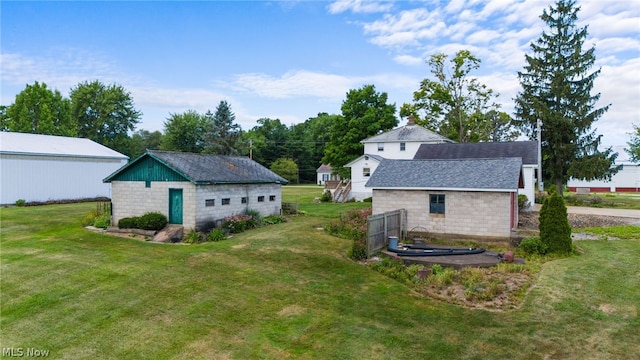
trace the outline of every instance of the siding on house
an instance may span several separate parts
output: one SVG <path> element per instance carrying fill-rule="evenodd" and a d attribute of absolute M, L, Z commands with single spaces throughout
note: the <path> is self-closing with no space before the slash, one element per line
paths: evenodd
<path fill-rule="evenodd" d="M 102 182 L 104 177 L 126 164 L 128 157 L 104 146 L 87 139 L 45 135 L 4 132 L 0 132 L 0 204 L 12 204 L 21 199 L 28 201 L 71 200 L 84 198 L 111 197 L 111 186 Z"/>

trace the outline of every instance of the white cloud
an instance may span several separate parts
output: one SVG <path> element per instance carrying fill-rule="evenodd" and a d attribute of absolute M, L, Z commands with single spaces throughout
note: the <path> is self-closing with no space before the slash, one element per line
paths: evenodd
<path fill-rule="evenodd" d="M 329 12 L 333 14 L 337 14 L 345 12 L 350 11 L 354 13 L 370 13 L 385 12 L 391 10 L 393 6 L 393 3 L 386 1 L 379 1 L 357 0 L 338 0 L 328 5 Z"/>
<path fill-rule="evenodd" d="M 423 58 L 410 55 L 398 55 L 394 57 L 394 61 L 399 64 L 404 65 L 409 65 L 411 66 L 424 64 L 425 60 Z"/>

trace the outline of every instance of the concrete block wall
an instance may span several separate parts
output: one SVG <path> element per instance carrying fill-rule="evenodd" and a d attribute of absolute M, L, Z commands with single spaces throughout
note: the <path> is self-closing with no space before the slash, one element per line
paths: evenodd
<path fill-rule="evenodd" d="M 407 209 L 407 231 L 423 231 L 435 233 L 493 237 L 511 237 L 511 193 L 489 192 L 437 191 L 415 190 L 382 190 L 374 189 L 373 194 L 372 209 L 373 215 L 402 208 Z M 429 214 L 429 198 L 429 194 L 445 194 L 445 214 Z"/>
<path fill-rule="evenodd" d="M 141 181 L 112 181 L 112 206 L 113 210 L 112 223 L 115 227 L 120 219 L 127 217 L 140 216 L 148 212 L 159 212 L 169 217 L 169 189 L 183 189 L 183 225 L 186 229 L 195 227 L 196 218 L 195 209 L 195 198 L 196 190 L 195 185 L 189 182 L 152 182 L 149 188 L 145 187 L 145 182 Z"/>
<path fill-rule="evenodd" d="M 209 225 L 210 223 L 231 215 L 241 214 L 247 209 L 259 211 L 264 216 L 280 214 L 282 204 L 281 185 L 277 184 L 243 184 L 239 185 L 231 184 L 229 185 L 202 185 L 197 187 L 195 207 L 197 214 L 195 228 L 199 230 L 201 227 Z M 206 206 L 206 199 L 211 199 L 215 200 L 213 206 Z M 229 198 L 229 205 L 222 205 L 222 198 Z M 264 196 L 264 201 L 258 202 L 258 196 Z M 243 197 L 247 197 L 247 203 L 243 204 L 241 201 Z"/>

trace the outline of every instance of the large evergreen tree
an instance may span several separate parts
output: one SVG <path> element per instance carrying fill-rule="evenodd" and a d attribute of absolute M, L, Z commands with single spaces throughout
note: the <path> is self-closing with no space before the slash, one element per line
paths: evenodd
<path fill-rule="evenodd" d="M 395 113 L 396 109 L 395 104 L 387 104 L 388 95 L 384 92 L 380 93 L 376 92 L 374 85 L 366 85 L 359 89 L 353 89 L 348 92 L 346 99 L 341 105 L 342 116 L 334 121 L 329 131 L 330 139 L 325 148 L 323 162 L 330 165 L 341 177 L 346 178 L 350 177 L 350 170 L 343 166 L 363 154 L 364 146 L 360 141 L 395 127 L 398 123 Z"/>
<path fill-rule="evenodd" d="M 53 135 L 70 136 L 76 136 L 77 132 L 77 127 L 76 123 L 70 114 L 70 101 L 62 96 L 58 90 L 50 90 L 45 83 L 38 83 L 37 81 L 32 85 L 27 85 L 26 88 L 17 95 L 13 104 L 6 108 L 2 126 L 5 130 L 18 132 Z"/>
<path fill-rule="evenodd" d="M 208 112 L 204 115 L 209 119 L 208 123 L 209 127 L 206 132 L 205 139 L 206 139 L 204 152 L 208 153 L 224 155 L 234 155 L 238 154 L 238 150 L 236 144 L 240 137 L 241 129 L 239 125 L 235 123 L 235 114 L 231 111 L 231 107 L 227 102 L 223 100 L 218 105 L 214 114 Z"/>
<path fill-rule="evenodd" d="M 543 166 L 543 179 L 550 180 L 557 188 L 558 192 L 562 195 L 563 186 L 570 177 L 587 180 L 600 179 L 609 179 L 619 169 L 612 166 L 617 155 L 609 148 L 602 152 L 598 150 L 601 138 L 590 126 L 608 110 L 609 105 L 597 108 L 596 104 L 601 94 L 590 95 L 600 70 L 589 72 L 595 61 L 595 47 L 583 51 L 583 44 L 587 35 L 587 27 L 576 28 L 577 15 L 580 8 L 575 6 L 575 0 L 558 0 L 555 5 L 544 10 L 541 18 L 550 29 L 531 44 L 532 55 L 525 55 L 526 65 L 518 75 L 522 90 L 516 96 L 516 123 L 530 139 L 537 139 L 536 128 L 538 120 L 542 121 L 541 130 Z"/>

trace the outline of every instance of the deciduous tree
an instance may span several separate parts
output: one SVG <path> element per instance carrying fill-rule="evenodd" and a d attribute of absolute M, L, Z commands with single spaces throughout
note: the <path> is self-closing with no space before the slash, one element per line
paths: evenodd
<path fill-rule="evenodd" d="M 543 179 L 548 179 L 556 186 L 558 193 L 562 194 L 563 186 L 571 177 L 585 180 L 608 179 L 620 169 L 613 165 L 617 155 L 609 148 L 603 151 L 598 150 L 602 137 L 590 127 L 608 110 L 609 106 L 596 107 L 600 94 L 591 95 L 596 77 L 600 74 L 600 69 L 590 72 L 595 62 L 595 47 L 583 51 L 583 44 L 587 35 L 587 27 L 577 28 L 576 23 L 579 9 L 573 0 L 560 0 L 542 12 L 541 18 L 549 28 L 531 45 L 532 55 L 525 55 L 526 64 L 523 71 L 517 73 L 522 89 L 516 96 L 516 121 L 521 130 L 532 139 L 537 139 L 536 129 L 538 120 L 541 120 L 542 160 Z"/>
<path fill-rule="evenodd" d="M 210 126 L 207 122 L 207 118 L 194 110 L 189 110 L 181 114 L 171 114 L 164 123 L 164 134 L 161 146 L 163 150 L 187 152 L 199 153 L 203 151 L 205 147 L 205 130 Z"/>
<path fill-rule="evenodd" d="M 464 142 L 489 141 L 493 128 L 491 121 L 497 119 L 488 114 L 498 113 L 499 105 L 492 100 L 498 96 L 494 91 L 470 76 L 471 72 L 479 68 L 481 60 L 466 50 L 459 50 L 450 62 L 451 68 L 447 66 L 448 55 L 441 53 L 432 55 L 427 62 L 431 69 L 434 79 L 426 78 L 421 82 L 418 90 L 414 92 L 412 105 L 404 104 L 401 109 L 401 116 L 413 115 L 419 125 L 423 125 L 429 129 L 453 140 Z M 502 126 L 507 127 L 512 124 L 508 123 Z"/>
<path fill-rule="evenodd" d="M 332 168 L 344 178 L 350 177 L 350 170 L 342 166 L 362 155 L 364 147 L 360 141 L 384 131 L 394 128 L 398 123 L 395 113 L 396 109 L 395 104 L 387 104 L 388 96 L 385 92 L 376 92 L 374 85 L 366 85 L 359 89 L 353 89 L 349 91 L 341 106 L 342 116 L 335 119 L 329 131 L 330 139 L 325 148 L 323 162 L 332 166 Z"/>
<path fill-rule="evenodd" d="M 27 85 L 25 89 L 16 95 L 14 103 L 7 107 L 2 126 L 5 130 L 18 132 L 67 136 L 76 136 L 77 132 L 77 126 L 70 114 L 70 101 L 62 96 L 58 90 L 50 90 L 45 83 L 40 83 L 36 81 L 33 85 Z"/>
<path fill-rule="evenodd" d="M 71 117 L 77 121 L 78 129 L 77 133 L 79 137 L 88 138 L 118 151 L 127 146 L 127 141 L 130 131 L 133 131 L 138 123 L 142 113 L 135 108 L 132 96 L 125 88 L 117 84 L 105 85 L 98 80 L 91 82 L 82 82 L 70 91 L 71 107 Z"/>
<path fill-rule="evenodd" d="M 279 158 L 271 164 L 270 170 L 271 170 L 284 178 L 290 182 L 288 183 L 298 183 L 298 166 L 294 160 L 289 158 Z"/>
<path fill-rule="evenodd" d="M 634 125 L 634 130 L 636 132 L 631 135 L 631 139 L 628 143 L 629 148 L 625 149 L 630 156 L 632 161 L 636 162 L 640 162 L 640 125 Z"/>

